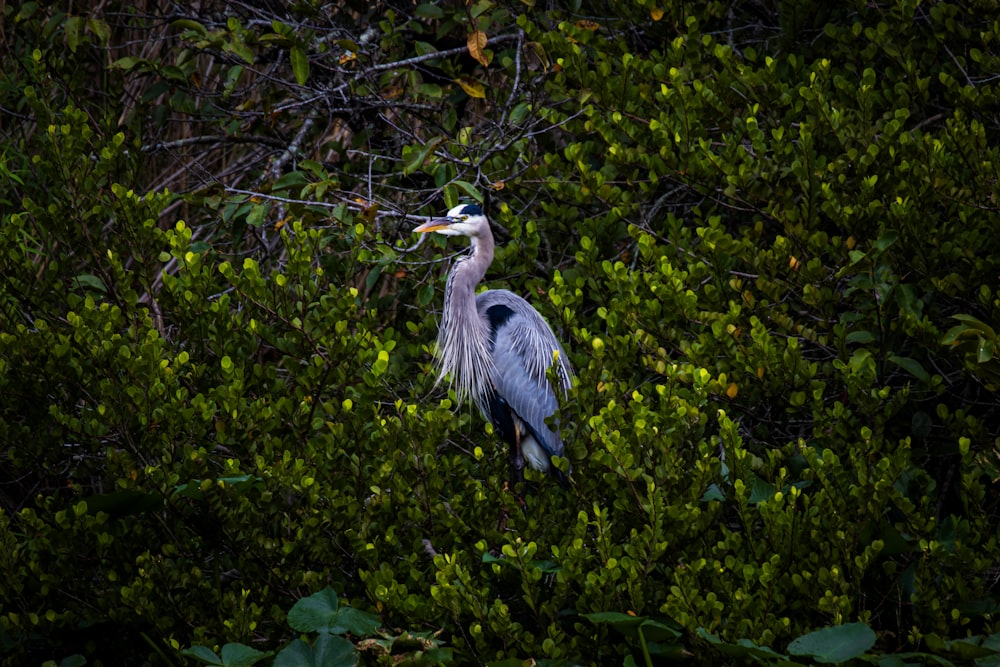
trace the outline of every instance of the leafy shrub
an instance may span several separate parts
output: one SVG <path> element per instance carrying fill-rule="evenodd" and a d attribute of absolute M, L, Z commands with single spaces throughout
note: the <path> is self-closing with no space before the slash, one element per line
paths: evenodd
<path fill-rule="evenodd" d="M 358 661 L 644 664 L 672 658 L 834 662 L 988 658 L 996 653 L 997 487 L 994 350 L 997 304 L 994 18 L 945 3 L 853 3 L 801 13 L 790 8 L 617 4 L 596 21 L 556 2 L 544 16 L 517 3 L 400 6 L 378 15 L 365 3 L 344 3 L 327 16 L 295 4 L 286 15 L 250 15 L 222 1 L 168 26 L 118 4 L 84 18 L 61 6 L 4 8 L 10 27 L 0 88 L 4 108 L 17 110 L 0 160 L 2 324 L 0 328 L 1 599 L 0 644 L 8 661 L 177 662 L 185 655 L 213 665 L 290 660 L 330 649 Z M 487 283 L 525 292 L 565 340 L 579 377 L 560 414 L 574 475 L 569 490 L 529 473 L 526 511 L 506 484 L 506 456 L 478 417 L 432 380 L 431 356 L 446 250 L 432 241 L 410 246 L 408 215 L 434 213 L 468 195 L 487 205 L 502 241 Z M 330 633 L 298 616 L 312 604 L 357 614 L 366 624 Z M 340 95 L 345 107 L 315 107 Z"/>

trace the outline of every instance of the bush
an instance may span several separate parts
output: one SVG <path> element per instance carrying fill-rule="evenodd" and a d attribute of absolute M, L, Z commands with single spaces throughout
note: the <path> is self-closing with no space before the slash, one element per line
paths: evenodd
<path fill-rule="evenodd" d="M 8 662 L 178 663 L 186 656 L 216 665 L 335 655 L 360 662 L 630 664 L 670 659 L 822 662 L 966 659 L 996 654 L 997 489 L 995 327 L 997 317 L 995 21 L 989 12 L 901 3 L 758 7 L 615 5 L 586 17 L 557 2 L 543 15 L 519 3 L 405 4 L 383 11 L 355 2 L 324 12 L 293 2 L 282 15 L 221 2 L 166 22 L 143 6 L 114 3 L 83 17 L 67 6 L 6 8 L 3 107 L 14 111 L 2 156 L 0 423 L 1 644 Z M 529 472 L 525 510 L 506 483 L 506 456 L 478 415 L 433 381 L 432 350 L 447 248 L 433 241 L 410 245 L 412 217 L 440 212 L 464 196 L 485 204 L 502 241 L 487 283 L 524 292 L 560 333 L 579 376 L 559 415 L 574 477 L 569 490 Z M 304 605 L 370 620 L 351 627 L 299 622 Z"/>

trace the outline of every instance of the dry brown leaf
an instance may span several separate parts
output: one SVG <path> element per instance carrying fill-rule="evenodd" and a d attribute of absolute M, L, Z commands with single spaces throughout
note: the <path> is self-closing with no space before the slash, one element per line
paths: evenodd
<path fill-rule="evenodd" d="M 485 48 L 488 40 L 486 33 L 479 30 L 475 30 L 468 36 L 467 44 L 470 55 L 485 67 L 489 66 L 489 60 L 485 52 Z"/>

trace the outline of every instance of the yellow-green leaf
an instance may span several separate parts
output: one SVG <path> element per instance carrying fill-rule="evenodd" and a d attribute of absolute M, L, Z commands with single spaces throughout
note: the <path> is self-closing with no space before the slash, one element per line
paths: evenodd
<path fill-rule="evenodd" d="M 485 98 L 485 89 L 482 83 L 469 77 L 460 77 L 454 81 L 460 85 L 467 95 L 474 98 Z"/>
<path fill-rule="evenodd" d="M 405 176 L 413 173 L 422 167 L 431 153 L 443 140 L 441 137 L 434 137 L 421 146 L 406 146 L 403 151 L 404 167 L 403 172 Z"/>
<path fill-rule="evenodd" d="M 290 50 L 290 56 L 293 73 L 298 84 L 303 86 L 308 79 L 310 71 L 310 65 L 306 54 L 302 48 L 298 46 L 293 46 Z"/>

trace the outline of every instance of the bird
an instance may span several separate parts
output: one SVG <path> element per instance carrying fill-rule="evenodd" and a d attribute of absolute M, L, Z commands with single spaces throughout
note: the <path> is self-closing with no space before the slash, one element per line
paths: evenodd
<path fill-rule="evenodd" d="M 573 371 L 564 349 L 544 317 L 522 297 L 506 289 L 487 289 L 477 296 L 475 291 L 493 260 L 495 245 L 488 218 L 477 204 L 459 204 L 449 210 L 445 216 L 427 221 L 414 229 L 415 234 L 433 232 L 447 236 L 466 236 L 470 242 L 467 251 L 454 262 L 447 279 L 442 316 L 437 339 L 437 384 L 449 377 L 459 405 L 470 399 L 509 447 L 510 485 L 513 489 L 524 480 L 525 463 L 556 478 L 565 488 L 569 480 L 553 463 L 552 456 L 564 457 L 564 445 L 557 425 L 553 428 L 545 422 L 558 408 L 557 390 L 565 395 L 571 386 Z M 553 387 L 546 373 L 553 365 L 558 387 Z"/>

